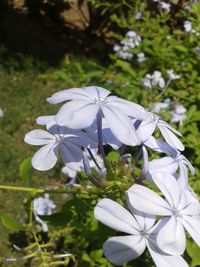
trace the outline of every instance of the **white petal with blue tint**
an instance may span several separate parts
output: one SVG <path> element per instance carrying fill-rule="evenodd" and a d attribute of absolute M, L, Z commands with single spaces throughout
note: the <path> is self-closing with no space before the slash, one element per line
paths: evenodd
<path fill-rule="evenodd" d="M 117 265 L 121 265 L 140 256 L 144 251 L 146 246 L 146 243 L 144 239 L 140 236 L 115 236 L 117 237 L 112 237 L 107 240 L 104 244 L 103 247 L 105 256 L 114 264 Z"/>

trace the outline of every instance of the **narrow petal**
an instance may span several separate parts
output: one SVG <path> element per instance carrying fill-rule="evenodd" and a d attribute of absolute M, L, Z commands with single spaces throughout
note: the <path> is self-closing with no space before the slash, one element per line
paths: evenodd
<path fill-rule="evenodd" d="M 188 170 L 185 164 L 179 163 L 180 173 L 180 174 L 177 180 L 180 189 L 183 190 L 187 187 L 188 183 Z"/>
<path fill-rule="evenodd" d="M 145 145 L 153 150 L 157 152 L 164 153 L 168 154 L 169 156 L 176 157 L 177 153 L 178 152 L 167 143 L 161 140 L 157 139 L 155 139 L 152 135 L 148 140 L 144 142 L 144 146 Z"/>
<path fill-rule="evenodd" d="M 106 105 L 109 105 L 112 109 L 116 109 L 119 110 L 127 115 L 137 119 L 140 120 L 145 120 L 147 117 L 147 113 L 143 107 L 138 104 L 125 100 L 115 96 L 109 96 L 106 100 Z"/>
<path fill-rule="evenodd" d="M 133 186 L 129 188 L 126 192 L 130 203 L 134 208 L 142 212 L 145 212 L 152 215 L 171 215 L 171 208 L 167 202 L 153 191 L 146 187 L 141 185 L 134 184 Z"/>
<path fill-rule="evenodd" d="M 41 171 L 45 171 L 50 169 L 54 167 L 56 163 L 57 159 L 58 151 L 59 148 L 57 144 L 51 143 L 49 144 L 48 144 L 39 149 L 34 155 L 32 159 L 32 166 L 36 169 Z"/>
<path fill-rule="evenodd" d="M 95 207 L 94 214 L 97 220 L 98 220 L 102 223 L 115 230 L 130 234 L 138 234 L 140 230 L 140 229 L 137 222 L 130 212 L 128 211 L 116 202 L 105 198 L 98 202 L 97 206 Z"/>
<path fill-rule="evenodd" d="M 170 174 L 174 174 L 178 168 L 178 163 L 173 158 L 169 157 L 164 157 L 159 159 L 155 159 L 151 161 L 150 161 L 148 165 L 150 173 L 151 172 L 165 172 Z"/>
<path fill-rule="evenodd" d="M 72 166 L 71 167 L 73 170 L 80 171 L 80 163 L 82 159 L 82 153 L 83 155 L 81 148 L 74 144 L 66 140 L 62 144 L 61 142 L 60 148 L 62 160 L 64 161 L 64 163 L 68 165 L 68 167 Z"/>
<path fill-rule="evenodd" d="M 136 132 L 140 140 L 144 142 L 148 140 L 152 135 L 154 132 L 156 127 L 156 123 L 154 121 L 150 120 L 150 121 L 147 120 L 145 121 L 146 120 L 142 121 L 138 128 L 137 128 Z"/>
<path fill-rule="evenodd" d="M 120 111 L 119 110 L 111 109 L 112 108 L 106 106 L 102 106 L 102 111 L 109 126 L 116 138 L 124 144 L 133 146 L 137 145 L 141 143 L 136 134 L 136 132 L 131 120 L 131 119 Z"/>
<path fill-rule="evenodd" d="M 181 219 L 181 221 L 184 227 L 188 232 L 193 239 L 199 247 L 200 245 L 200 216 L 188 216 L 184 215 Z"/>
<path fill-rule="evenodd" d="M 182 192 L 180 201 L 178 207 L 178 209 L 182 215 L 199 215 L 200 213 L 200 203 L 198 199 L 194 193 L 186 189 Z"/>
<path fill-rule="evenodd" d="M 116 236 L 118 237 L 113 237 L 108 239 L 104 244 L 103 247 L 105 256 L 114 264 L 117 265 L 121 265 L 138 257 L 144 252 L 146 245 L 146 243 L 144 239 L 140 236 Z"/>
<path fill-rule="evenodd" d="M 188 265 L 184 259 L 180 256 L 176 255 L 170 255 L 165 253 L 160 250 L 155 242 L 152 241 L 154 240 L 149 240 L 148 244 L 147 242 L 147 247 L 151 256 L 157 267 L 188 267 Z"/>
<path fill-rule="evenodd" d="M 157 239 L 157 243 L 159 248 L 166 253 L 168 253 L 172 255 L 179 255 L 183 254 L 184 251 L 186 246 L 186 238 L 185 234 L 184 229 L 179 219 L 174 216 L 170 216 L 172 217 L 163 218 L 161 221 L 163 225 L 159 232 L 158 231 Z"/>
<path fill-rule="evenodd" d="M 149 168 L 148 155 L 148 154 L 147 150 L 145 146 L 142 146 L 143 157 L 142 166 L 142 171 L 144 174 L 144 175 L 148 172 Z"/>
<path fill-rule="evenodd" d="M 152 174 L 151 172 L 152 178 L 155 183 L 159 188 L 164 195 L 171 207 L 171 209 L 176 208 L 177 208 L 180 200 L 181 194 L 178 184 L 176 180 L 171 174 L 163 172 L 153 172 Z"/>
<path fill-rule="evenodd" d="M 29 144 L 34 145 L 43 145 L 47 144 L 54 143 L 56 140 L 55 136 L 48 132 L 44 130 L 36 129 L 29 132 L 25 135 L 24 141 Z"/>
<path fill-rule="evenodd" d="M 178 139 L 174 133 L 167 128 L 162 126 L 163 125 L 158 124 L 159 130 L 160 128 L 161 133 L 168 144 L 173 147 L 181 151 L 185 150 L 184 149 L 184 147 L 180 140 Z"/>
<path fill-rule="evenodd" d="M 47 101 L 51 104 L 55 104 L 60 103 L 64 101 L 71 100 L 84 100 L 89 101 L 90 99 L 87 91 L 82 88 L 73 88 L 69 89 L 63 90 L 54 94 L 49 98 L 47 98 Z"/>
<path fill-rule="evenodd" d="M 110 93 L 111 92 L 106 89 L 101 87 L 95 86 L 88 86 L 90 87 L 86 87 L 82 88 L 86 91 L 84 92 L 87 92 L 87 95 L 92 97 L 94 99 L 99 99 L 104 100 Z"/>
<path fill-rule="evenodd" d="M 159 124 L 166 128 L 167 128 L 172 132 L 173 132 L 177 135 L 182 136 L 182 134 L 174 128 L 169 125 L 169 124 L 162 120 L 159 120 Z"/>
<path fill-rule="evenodd" d="M 49 116 L 40 116 L 36 119 L 36 123 L 39 125 L 46 125 L 51 122 L 54 121 L 55 115 L 51 115 Z"/>
<path fill-rule="evenodd" d="M 147 214 L 147 213 L 142 212 L 135 209 L 129 202 L 128 200 L 127 202 L 129 209 L 136 219 L 140 228 L 140 229 L 141 232 L 145 232 L 149 230 L 154 224 L 156 220 L 156 216 Z"/>
<path fill-rule="evenodd" d="M 56 116 L 56 122 L 61 125 L 64 125 L 70 128 L 75 129 L 83 129 L 89 127 L 93 123 L 96 118 L 96 115 L 99 109 L 98 105 L 97 105 L 93 103 L 92 104 L 87 101 L 79 100 L 75 100 L 77 101 L 72 101 L 67 103 L 63 105 L 59 111 Z"/>

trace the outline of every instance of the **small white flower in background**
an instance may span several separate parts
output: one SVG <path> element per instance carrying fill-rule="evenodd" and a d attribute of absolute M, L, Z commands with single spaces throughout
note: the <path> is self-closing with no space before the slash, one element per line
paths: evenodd
<path fill-rule="evenodd" d="M 168 3 L 162 1 L 160 2 L 159 3 L 159 8 L 164 11 L 168 13 L 169 13 L 171 9 L 171 5 L 172 4 Z"/>
<path fill-rule="evenodd" d="M 175 71 L 171 69 L 166 71 L 169 79 L 171 80 L 175 80 L 180 78 L 180 75 L 175 74 L 174 72 Z"/>
<path fill-rule="evenodd" d="M 142 52 L 140 53 L 139 53 L 135 56 L 137 56 L 137 62 L 141 63 L 147 60 L 146 59 L 146 58 L 144 53 Z"/>
<path fill-rule="evenodd" d="M 128 201 L 128 205 L 131 213 L 123 207 L 116 202 L 105 198 L 98 202 L 95 208 L 94 213 L 97 220 L 109 227 L 117 231 L 122 232 L 128 234 L 123 236 L 122 235 L 109 238 L 103 245 L 104 254 L 113 264 L 117 265 L 121 265 L 127 262 L 137 258 L 144 252 L 147 247 L 149 252 L 157 267 L 176 267 L 178 266 L 185 267 L 189 266 L 187 264 L 181 256 L 173 256 L 163 252 L 158 246 L 156 242 L 157 230 L 157 225 L 155 225 L 155 217 L 135 210 L 131 202 Z"/>
<path fill-rule="evenodd" d="M 157 86 L 157 84 L 160 88 L 164 88 L 165 86 L 165 82 L 163 78 L 162 79 L 162 75 L 160 71 L 154 71 L 154 72 L 151 77 L 152 83 L 153 86 Z"/>
<path fill-rule="evenodd" d="M 154 105 L 152 109 L 152 112 L 159 113 L 161 113 L 159 112 L 163 109 L 165 109 L 169 108 L 170 104 L 170 102 L 171 100 L 169 99 L 170 101 L 165 101 L 165 99 L 163 102 L 159 102 Z"/>
<path fill-rule="evenodd" d="M 199 54 L 200 54 L 200 47 L 197 47 L 192 50 L 196 53 Z"/>
<path fill-rule="evenodd" d="M 116 53 L 119 58 L 125 60 L 129 60 L 129 61 L 133 59 L 134 54 L 130 52 L 129 53 L 129 49 L 132 49 L 138 46 L 140 46 L 139 45 L 141 41 L 141 37 L 134 31 L 128 31 L 126 34 L 124 39 L 120 41 L 120 44 L 115 44 L 113 47 L 113 49 Z"/>
<path fill-rule="evenodd" d="M 163 194 L 165 198 L 161 197 L 147 187 L 135 184 L 127 190 L 128 199 L 133 207 L 142 212 L 152 215 L 165 216 L 160 219 L 160 229 L 158 232 L 156 240 L 159 248 L 165 252 L 174 255 L 179 255 L 184 252 L 186 245 L 186 240 L 185 231 L 186 229 L 198 246 L 200 246 L 200 204 L 198 200 L 189 190 L 183 189 L 181 190 L 177 181 L 172 175 L 162 172 L 157 172 L 152 174 L 153 180 Z"/>
<path fill-rule="evenodd" d="M 174 110 L 170 112 L 172 116 L 171 121 L 171 123 L 180 123 L 181 126 L 183 121 L 184 120 L 186 119 L 186 114 L 185 116 L 186 109 L 185 107 L 181 105 L 177 105 Z"/>
<path fill-rule="evenodd" d="M 4 112 L 0 107 L 0 117 L 3 117 L 4 116 Z"/>
<path fill-rule="evenodd" d="M 192 23 L 189 21 L 185 21 L 183 27 L 184 27 L 184 31 L 188 33 L 197 33 L 196 30 L 195 31 L 192 27 Z"/>
<path fill-rule="evenodd" d="M 165 86 L 165 82 L 160 71 L 154 71 L 152 75 L 150 74 L 146 74 L 145 76 L 141 81 L 141 83 L 143 87 L 151 89 L 151 88 L 155 86 L 159 86 L 160 88 L 164 88 Z"/>
<path fill-rule="evenodd" d="M 133 58 L 133 54 L 128 52 L 120 51 L 119 50 L 118 56 L 120 59 L 127 60 L 131 60 Z"/>
<path fill-rule="evenodd" d="M 51 215 L 53 210 L 57 207 L 56 206 L 55 203 L 51 200 L 49 198 L 49 194 L 45 194 L 44 197 L 39 197 L 34 199 L 33 202 L 33 209 L 36 221 L 40 223 L 42 226 L 43 231 L 46 232 L 48 231 L 48 227 L 46 223 L 41 219 L 40 219 L 38 215 Z"/>
<path fill-rule="evenodd" d="M 142 12 L 140 11 L 138 11 L 135 16 L 135 20 L 137 21 L 141 19 L 142 17 Z"/>
<path fill-rule="evenodd" d="M 66 165 L 62 167 L 61 172 L 70 178 L 75 179 L 77 175 L 77 171 L 74 170 L 70 168 Z"/>

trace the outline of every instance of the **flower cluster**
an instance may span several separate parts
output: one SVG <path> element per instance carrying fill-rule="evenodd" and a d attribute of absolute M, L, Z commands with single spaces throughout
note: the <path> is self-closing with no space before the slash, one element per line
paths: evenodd
<path fill-rule="evenodd" d="M 132 172 L 135 167 L 130 159 L 132 155 L 126 154 L 126 147 L 141 146 L 137 158 L 142 157 L 142 167 L 140 176 L 126 192 L 127 198 L 127 203 L 131 213 L 114 201 L 109 199 L 102 199 L 95 208 L 95 216 L 98 220 L 116 230 L 129 235 L 113 237 L 106 241 L 103 247 L 105 256 L 114 264 L 119 265 L 136 258 L 142 254 L 146 247 L 149 251 L 156 265 L 160 267 L 174 266 L 188 266 L 180 255 L 184 252 L 186 244 L 185 230 L 189 233 L 196 243 L 200 246 L 200 233 L 199 229 L 200 217 L 200 204 L 195 194 L 188 184 L 188 168 L 193 176 L 194 169 L 186 157 L 180 153 L 185 149 L 178 137 L 182 135 L 155 114 L 146 110 L 138 104 L 119 98 L 106 89 L 95 86 L 89 87 L 66 89 L 55 94 L 46 100 L 53 105 L 64 102 L 56 115 L 38 117 L 37 124 L 46 126 L 46 130 L 36 129 L 26 134 L 24 141 L 32 145 L 43 146 L 34 155 L 32 161 L 33 168 L 44 171 L 53 168 L 57 161 L 59 153 L 70 176 L 74 179 L 75 173 L 84 169 L 88 179 L 94 184 L 100 187 L 107 178 L 108 159 L 106 158 L 105 145 L 109 145 L 112 149 L 120 151 L 120 158 L 129 163 Z M 144 178 L 150 183 L 154 183 L 161 192 L 158 194 L 143 185 Z M 149 160 L 150 151 L 166 155 L 158 159 Z M 153 134 L 159 129 L 161 139 L 156 139 Z M 96 170 L 96 177 L 91 170 L 93 166 Z"/>
<path fill-rule="evenodd" d="M 138 46 L 140 46 L 139 45 L 141 41 L 141 37 L 134 31 L 128 31 L 126 34 L 124 39 L 120 41 L 120 43 L 119 44 L 115 44 L 113 48 L 114 52 L 117 54 L 118 58 L 125 60 L 129 60 L 129 61 L 133 59 L 135 55 L 134 54 L 131 50 L 132 49 Z M 144 53 L 140 53 L 136 54 L 136 61 L 140 63 L 146 60 Z"/>
<path fill-rule="evenodd" d="M 156 87 L 157 86 L 161 88 L 164 88 L 165 86 L 165 80 L 164 80 L 160 71 L 154 71 L 152 75 L 150 74 L 146 74 L 144 78 L 141 81 L 141 83 L 144 88 L 151 89 L 152 87 Z"/>

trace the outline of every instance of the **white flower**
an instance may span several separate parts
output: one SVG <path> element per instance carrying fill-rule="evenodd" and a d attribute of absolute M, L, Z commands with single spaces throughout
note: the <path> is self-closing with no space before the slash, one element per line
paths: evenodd
<path fill-rule="evenodd" d="M 24 141 L 29 144 L 38 146 L 45 145 L 37 151 L 34 155 L 32 159 L 32 166 L 36 169 L 41 171 L 45 171 L 50 169 L 54 167 L 57 161 L 58 154 L 60 149 L 61 156 L 64 162 L 74 170 L 80 170 L 79 164 L 82 159 L 82 152 L 81 147 L 87 145 L 92 142 L 85 133 L 81 132 L 81 131 L 69 129 L 63 126 L 53 125 L 48 131 L 37 129 L 31 131 L 25 135 Z"/>
<path fill-rule="evenodd" d="M 183 27 L 184 27 L 184 31 L 188 33 L 196 33 L 196 29 L 195 31 L 192 27 L 192 23 L 189 21 L 185 21 Z"/>
<path fill-rule="evenodd" d="M 175 75 L 174 70 L 171 69 L 166 71 L 168 75 L 168 78 L 171 80 L 179 79 L 180 77 L 181 76 L 176 74 Z"/>
<path fill-rule="evenodd" d="M 179 185 L 175 178 L 170 174 L 159 172 L 161 173 L 153 173 L 152 176 L 155 183 L 159 188 L 163 194 L 165 198 L 165 200 L 157 194 L 151 190 L 144 186 L 134 184 L 127 192 L 128 197 L 131 205 L 140 211 L 145 212 L 149 214 L 154 215 L 164 216 L 160 222 L 160 229 L 157 236 L 157 243 L 160 248 L 165 252 L 170 254 L 179 255 L 183 253 L 185 249 L 186 243 L 186 238 L 184 229 L 188 231 L 190 235 L 196 243 L 200 246 L 200 206 L 199 202 L 195 196 L 188 190 L 180 190 Z"/>
<path fill-rule="evenodd" d="M 162 79 L 162 75 L 161 72 L 157 71 L 154 71 L 152 75 L 148 74 L 146 74 L 144 78 L 143 78 L 141 82 L 144 87 L 147 88 L 151 88 L 155 86 L 159 86 L 160 88 L 164 88 L 165 86 L 165 82 L 163 78 Z"/>
<path fill-rule="evenodd" d="M 181 134 L 164 121 L 160 119 L 158 115 L 149 112 L 149 118 L 146 120 L 142 121 L 136 131 L 138 135 L 138 136 L 141 140 L 142 141 L 147 141 L 148 139 L 153 133 L 156 127 L 158 127 L 162 135 L 168 144 L 173 147 L 181 151 L 185 150 L 184 149 L 184 147 L 180 140 L 177 138 L 175 134 L 181 136 Z"/>
<path fill-rule="evenodd" d="M 159 102 L 155 104 L 152 110 L 152 111 L 156 113 L 160 113 L 161 109 L 165 109 L 169 107 L 170 106 L 170 102 Z"/>
<path fill-rule="evenodd" d="M 66 175 L 70 178 L 74 180 L 75 180 L 77 175 L 77 171 L 74 170 L 69 167 L 69 166 L 66 165 L 62 167 L 61 172 Z"/>
<path fill-rule="evenodd" d="M 133 54 L 129 53 L 130 52 L 119 51 L 118 56 L 120 59 L 127 60 L 131 60 L 133 58 Z"/>
<path fill-rule="evenodd" d="M 161 149 L 163 153 L 167 153 L 169 156 L 164 157 L 159 159 L 153 159 L 152 161 L 148 161 L 148 154 L 146 149 L 144 146 L 142 147 L 143 153 L 143 166 L 142 170 L 144 177 L 153 182 L 152 177 L 152 173 L 157 172 L 165 172 L 174 175 L 176 175 L 177 179 L 177 181 L 179 184 L 180 189 L 184 189 L 188 188 L 188 168 L 189 168 L 192 175 L 194 175 L 195 171 L 188 159 L 177 150 L 171 148 L 171 152 L 167 147 L 166 143 L 163 148 L 163 144 Z M 179 167 L 180 171 L 179 175 L 176 173 Z M 159 145 L 158 141 L 157 144 Z"/>
<path fill-rule="evenodd" d="M 102 199 L 95 208 L 94 213 L 96 218 L 102 223 L 108 226 L 117 231 L 122 232 L 129 235 L 123 236 L 122 235 L 109 238 L 104 244 L 103 247 L 105 256 L 115 265 L 121 265 L 140 256 L 144 252 L 146 247 L 148 248 L 149 252 L 153 259 L 157 267 L 175 267 L 179 266 L 184 267 L 188 266 L 181 256 L 172 256 L 161 251 L 158 247 L 155 240 L 157 232 L 154 225 L 155 221 L 155 217 L 135 210 L 131 203 L 128 202 L 131 213 L 124 208 L 116 202 L 109 199 Z"/>
<path fill-rule="evenodd" d="M 154 72 L 151 77 L 152 83 L 153 86 L 157 86 L 157 84 L 160 88 L 164 88 L 165 86 L 165 82 L 163 78 L 162 79 L 162 75 L 161 72 L 157 71 L 154 71 Z"/>
<path fill-rule="evenodd" d="M 146 58 L 144 53 L 142 52 L 140 53 L 138 53 L 137 56 L 137 62 L 141 63 L 147 60 L 146 59 Z"/>
<path fill-rule="evenodd" d="M 140 143 L 130 119 L 129 116 L 142 120 L 146 118 L 146 112 L 143 107 L 139 105 L 122 99 L 115 96 L 109 96 L 110 92 L 106 89 L 99 87 L 91 86 L 89 87 L 68 89 L 55 94 L 50 98 L 48 100 L 50 103 L 55 104 L 65 101 L 71 100 L 63 105 L 56 116 L 57 124 L 65 125 L 70 128 L 76 129 L 80 129 L 87 128 L 95 121 L 98 115 L 104 117 L 107 122 L 109 127 L 117 139 L 123 143 L 129 145 L 136 145 Z"/>
<path fill-rule="evenodd" d="M 0 107 L 0 117 L 3 117 L 4 116 L 4 112 Z"/>
<path fill-rule="evenodd" d="M 167 13 L 170 12 L 171 6 L 171 4 L 170 3 L 166 3 L 162 1 L 160 2 L 159 3 L 159 7 L 163 10 L 167 12 Z"/>
<path fill-rule="evenodd" d="M 47 232 L 48 230 L 48 225 L 37 215 L 50 215 L 52 214 L 52 210 L 55 209 L 56 205 L 55 204 L 52 200 L 49 199 L 49 194 L 45 194 L 44 197 L 39 197 L 34 199 L 33 202 L 33 209 L 36 221 L 40 223 L 44 232 Z"/>
<path fill-rule="evenodd" d="M 171 121 L 173 123 L 180 123 L 181 126 L 183 121 L 184 120 L 186 119 L 185 111 L 186 113 L 186 108 L 181 105 L 177 105 L 175 108 L 175 110 L 170 112 L 172 116 Z"/>
<path fill-rule="evenodd" d="M 52 200 L 49 199 L 49 194 L 45 194 L 44 197 L 39 197 L 34 199 L 33 202 L 33 208 L 35 212 L 39 215 L 50 215 L 52 214 L 52 210 L 55 209 L 56 205 L 55 204 Z"/>
<path fill-rule="evenodd" d="M 115 44 L 113 48 L 114 51 L 116 52 L 120 51 L 121 47 L 119 45 Z"/>
<path fill-rule="evenodd" d="M 138 11 L 135 16 L 135 19 L 136 21 L 141 19 L 142 17 L 142 12 L 140 11 Z"/>

